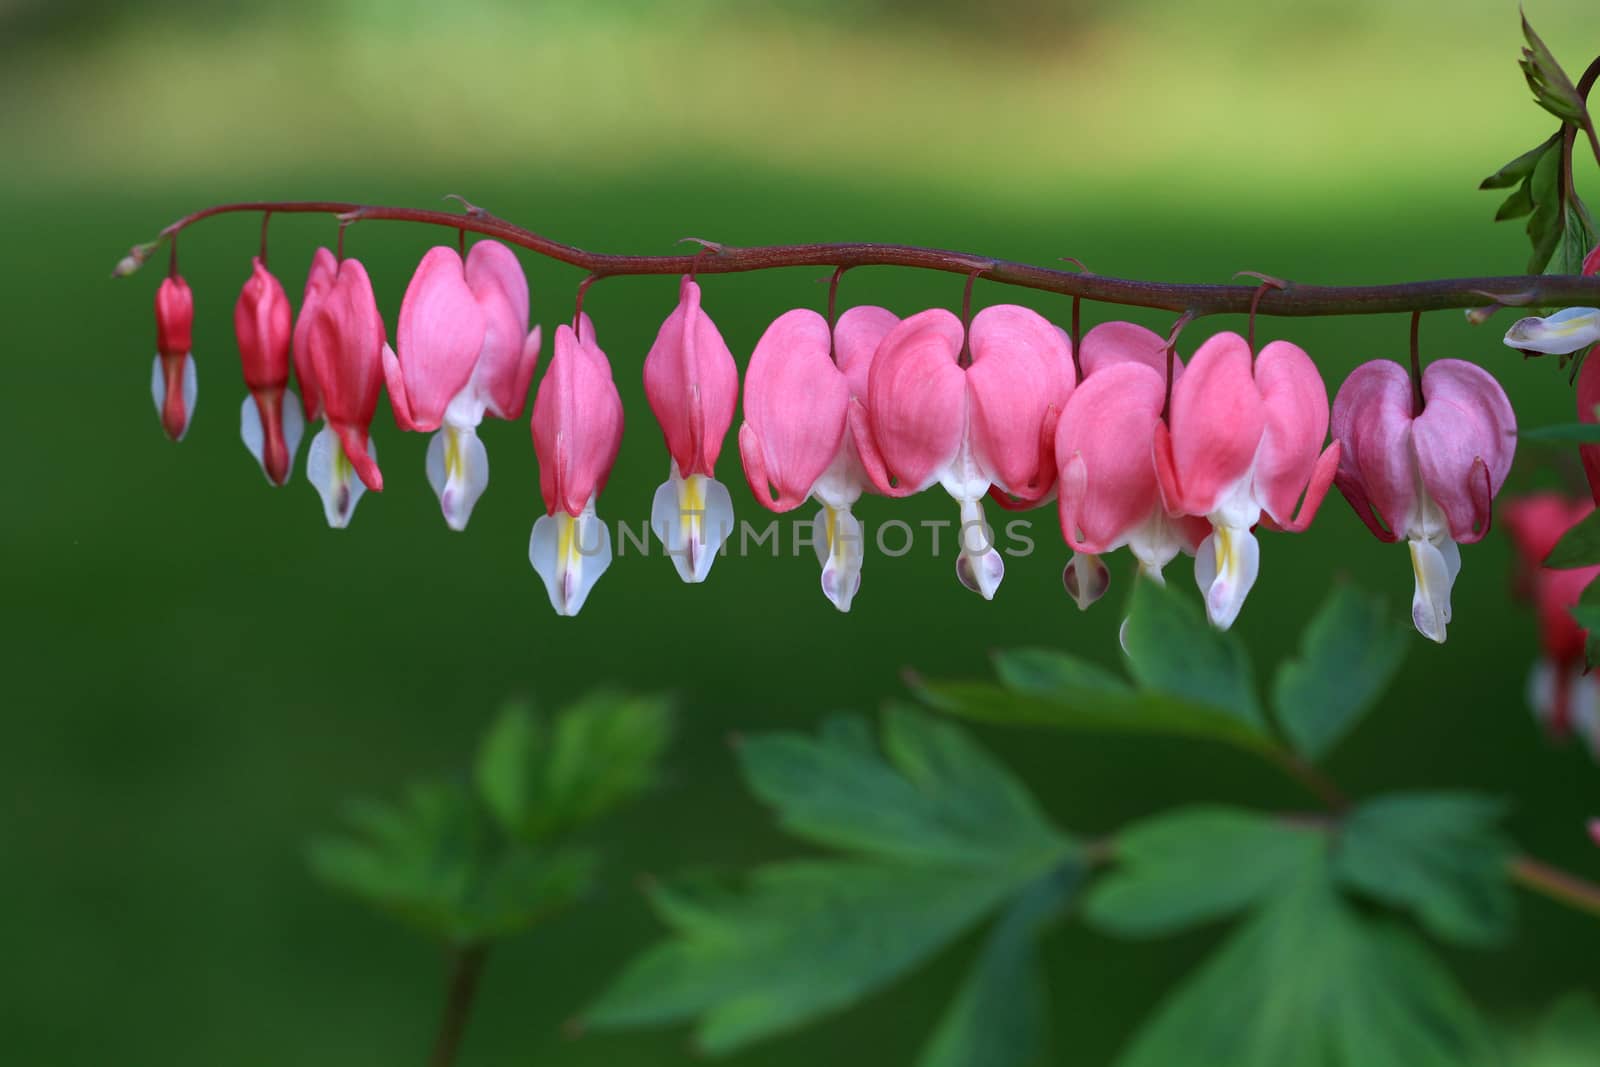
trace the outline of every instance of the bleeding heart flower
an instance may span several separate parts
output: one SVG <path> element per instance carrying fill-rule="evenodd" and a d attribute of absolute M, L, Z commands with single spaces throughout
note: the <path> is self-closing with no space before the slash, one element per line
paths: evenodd
<path fill-rule="evenodd" d="M 338 269 L 338 262 L 333 253 L 325 247 L 319 247 L 314 254 L 309 271 L 299 314 L 295 322 L 292 337 L 292 355 L 296 379 L 299 383 L 304 417 L 308 421 L 320 418 L 322 414 L 321 402 L 317 391 L 315 374 L 311 366 L 308 338 L 310 323 L 321 300 L 332 289 Z"/>
<path fill-rule="evenodd" d="M 386 332 L 365 267 L 353 258 L 341 261 L 333 283 L 313 310 L 305 334 L 312 377 L 327 423 L 313 440 L 307 462 L 307 476 L 322 497 L 329 526 L 346 527 L 364 488 L 381 491 L 383 482 L 369 435 L 382 384 Z"/>
<path fill-rule="evenodd" d="M 746 478 L 757 501 L 774 512 L 788 512 L 810 497 L 823 504 L 815 519 L 813 540 L 822 566 L 822 589 L 838 610 L 847 612 L 860 583 L 864 531 L 850 508 L 869 484 L 847 417 L 851 396 L 865 397 L 873 353 L 899 319 L 883 308 L 867 306 L 849 309 L 839 318 L 831 337 L 826 320 L 816 312 L 797 308 L 777 318 L 759 340 L 747 368 L 744 397 L 745 420 L 738 437 Z"/>
<path fill-rule="evenodd" d="M 1593 424 L 1600 421 L 1600 358 L 1596 358 L 1600 350 L 1599 345 L 1586 354 L 1576 382 L 1576 396 L 1577 416 L 1580 422 Z M 1594 499 L 1600 502 L 1600 445 L 1586 444 L 1578 446 L 1579 455 Z"/>
<path fill-rule="evenodd" d="M 1259 547 L 1250 529 L 1260 520 L 1277 529 L 1298 532 L 1309 526 L 1333 479 L 1340 451 L 1337 441 L 1318 456 L 1328 425 L 1328 402 L 1321 376 L 1305 352 L 1289 342 L 1273 341 L 1252 361 L 1249 343 L 1237 334 L 1226 332 L 1210 337 L 1193 356 L 1182 378 L 1174 383 L 1168 423 L 1156 424 L 1154 454 L 1162 499 L 1170 515 L 1206 516 L 1214 530 L 1197 549 L 1195 571 L 1212 624 L 1225 630 L 1236 618 L 1259 570 Z"/>
<path fill-rule="evenodd" d="M 739 385 L 737 365 L 716 326 L 701 307 L 701 287 L 687 275 L 681 281 L 679 304 L 664 322 L 646 358 L 642 374 L 647 398 L 662 430 L 671 459 L 668 479 L 655 491 L 650 525 L 685 582 L 704 581 L 734 523 L 732 500 L 727 488 L 714 478 L 714 468 L 737 405 Z"/>
<path fill-rule="evenodd" d="M 1560 570 L 1543 567 L 1543 561 L 1566 532 L 1589 515 L 1596 507 L 1591 500 L 1570 500 L 1554 492 L 1541 492 L 1507 501 L 1502 510 L 1504 523 L 1517 550 L 1517 589 L 1536 606 L 1542 654 L 1531 671 L 1528 686 L 1528 700 L 1539 721 L 1555 737 L 1566 737 L 1575 731 L 1583 735 L 1600 756 L 1600 679 L 1586 670 L 1585 653 L 1587 631 L 1580 627 L 1569 611 L 1600 573 L 1600 565 Z"/>
<path fill-rule="evenodd" d="M 1056 485 L 1055 425 L 1073 389 L 1070 348 L 1064 335 L 1036 312 L 1015 305 L 999 305 L 984 309 L 974 318 L 968 333 L 971 364 L 962 366 L 963 332 L 960 320 L 944 309 L 930 309 L 904 320 L 884 338 L 873 358 L 865 404 L 853 403 L 851 417 L 864 466 L 876 489 L 888 495 L 905 496 L 939 482 L 960 505 L 958 576 L 964 585 L 990 600 L 1003 577 L 1004 565 L 984 518 L 981 501 L 993 486 L 1023 501 L 1041 502 Z"/>
<path fill-rule="evenodd" d="M 487 412 L 508 419 L 520 417 L 540 348 L 540 331 L 528 332 L 529 296 L 526 279 L 514 252 L 496 241 L 479 241 L 463 262 L 454 248 L 438 245 L 424 256 L 407 289 L 400 312 L 396 354 L 386 355 L 384 369 L 397 422 L 403 430 L 438 431 L 430 441 L 425 468 L 450 528 L 464 530 L 474 505 L 488 484 L 488 456 L 475 431 Z"/>
<path fill-rule="evenodd" d="M 292 315 L 288 299 L 279 281 L 258 257 L 252 260 L 252 274 L 244 285 L 234 311 L 235 334 L 240 351 L 243 374 L 249 393 L 241 406 L 241 437 L 270 483 L 279 487 L 287 482 L 305 425 L 298 398 L 288 390 Z"/>
<path fill-rule="evenodd" d="M 618 454 L 623 430 L 623 406 L 606 356 L 595 342 L 592 321 L 580 314 L 577 332 L 563 323 L 556 331 L 553 355 L 534 401 L 530 427 L 539 461 L 541 492 L 547 511 L 533 526 L 529 550 L 530 562 L 543 581 L 557 615 L 575 616 L 613 557 L 609 532 L 596 515 L 596 502 Z"/>
<path fill-rule="evenodd" d="M 1422 375 L 1423 410 L 1415 413 L 1412 382 L 1405 368 L 1393 361 L 1377 360 L 1359 366 L 1341 386 L 1332 409 L 1333 435 L 1340 447 L 1336 484 L 1365 524 L 1383 541 L 1408 540 L 1415 577 L 1412 618 L 1419 633 L 1442 644 L 1451 618 L 1450 592 L 1460 568 L 1459 544 L 1477 542 L 1490 528 L 1493 501 L 1510 469 L 1515 450 L 1516 418 L 1502 388 L 1488 372 L 1472 363 L 1447 358 L 1430 364 Z"/>
<path fill-rule="evenodd" d="M 1059 422 L 1055 447 L 1060 476 L 1059 512 L 1063 536 L 1075 553 L 1063 574 L 1063 583 L 1080 608 L 1086 608 L 1107 590 L 1110 576 L 1099 555 L 1127 545 L 1137 560 L 1142 574 L 1164 585 L 1163 567 L 1181 552 L 1192 556 L 1211 528 L 1203 518 L 1168 515 L 1161 499 L 1152 448 L 1166 398 L 1165 339 L 1133 323 L 1108 322 L 1091 329 L 1082 341 L 1080 359 L 1085 375 L 1068 401 Z M 1182 374 L 1182 362 L 1174 356 L 1174 378 Z"/>
<path fill-rule="evenodd" d="M 181 276 L 172 275 L 162 281 L 155 298 L 157 329 L 157 353 L 153 360 L 151 385 L 154 402 L 164 430 L 170 440 L 181 441 L 188 429 L 197 397 L 197 382 L 192 353 L 193 299 L 190 288 Z"/>

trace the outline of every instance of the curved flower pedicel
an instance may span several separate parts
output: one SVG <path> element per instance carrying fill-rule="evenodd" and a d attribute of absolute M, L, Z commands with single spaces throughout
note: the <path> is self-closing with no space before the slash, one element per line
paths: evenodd
<path fill-rule="evenodd" d="M 1166 398 L 1166 341 L 1154 332 L 1128 322 L 1106 322 L 1090 330 L 1081 341 L 1080 362 L 1085 375 L 1070 397 L 1059 421 L 1055 445 L 1059 479 L 1058 504 L 1062 533 L 1074 553 L 1063 574 L 1064 585 L 1082 610 L 1095 601 L 1109 586 L 1109 574 L 1098 556 L 1126 545 L 1137 559 L 1140 572 L 1159 584 L 1164 584 L 1163 568 L 1181 552 L 1192 556 L 1210 529 L 1204 518 L 1168 515 L 1161 499 L 1152 450 Z M 1174 379 L 1181 375 L 1183 363 L 1174 356 Z"/>
<path fill-rule="evenodd" d="M 701 307 L 701 287 L 688 275 L 681 282 L 679 304 L 664 322 L 646 358 L 643 370 L 644 389 L 672 459 L 668 479 L 655 491 L 650 524 L 685 583 L 704 581 L 734 522 L 732 499 L 726 487 L 714 478 L 715 465 L 735 412 L 739 387 L 737 366 L 719 331 Z"/>
<path fill-rule="evenodd" d="M 1594 754 L 1600 759 L 1600 680 L 1586 669 L 1585 655 L 1586 633 L 1567 610 L 1578 602 L 1584 590 L 1600 575 L 1600 565 L 1558 570 L 1544 567 L 1542 562 L 1565 533 L 1595 510 L 1592 500 L 1570 500 L 1554 492 L 1543 492 L 1507 501 L 1502 517 L 1517 550 L 1517 587 L 1536 607 L 1542 653 L 1529 675 L 1528 703 L 1549 734 L 1562 739 L 1575 731 L 1584 737 Z"/>
<path fill-rule="evenodd" d="M 197 380 L 192 354 L 193 299 L 190 288 L 181 276 L 171 275 L 160 283 L 155 299 L 157 327 L 157 353 L 153 360 L 151 385 L 154 402 L 165 433 L 172 441 L 181 441 L 186 433 L 193 413 L 197 395 Z"/>
<path fill-rule="evenodd" d="M 288 389 L 293 314 L 283 287 L 258 256 L 252 260 L 252 275 L 245 283 L 234 309 L 235 333 L 241 356 L 243 374 L 249 393 L 241 406 L 241 437 L 270 483 L 279 487 L 287 482 L 305 425 L 299 401 Z"/>
<path fill-rule="evenodd" d="M 547 511 L 533 526 L 529 549 L 530 562 L 543 581 L 557 615 L 575 616 L 613 557 L 609 532 L 595 514 L 596 498 L 606 482 L 620 447 L 624 421 L 622 403 L 606 356 L 595 342 L 593 326 L 587 315 L 579 315 L 577 332 L 563 323 L 556 331 L 553 355 L 534 401 L 530 427 L 539 464 L 541 492 Z"/>
<path fill-rule="evenodd" d="M 316 377 L 311 365 L 310 349 L 308 337 L 311 323 L 317 307 L 333 286 L 338 270 L 338 261 L 330 250 L 320 246 L 315 252 L 308 274 L 300 310 L 294 324 L 292 338 L 292 359 L 295 375 L 299 385 L 304 418 L 308 421 L 319 419 L 323 413 L 316 385 Z"/>
<path fill-rule="evenodd" d="M 1298 533 L 1308 527 L 1332 482 L 1340 453 L 1337 441 L 1318 455 L 1328 427 L 1328 400 L 1321 376 L 1303 349 L 1282 340 L 1269 343 L 1253 362 L 1248 341 L 1229 331 L 1209 338 L 1194 355 L 1180 380 L 1174 383 L 1168 423 L 1156 424 L 1154 453 L 1161 496 L 1170 515 L 1205 516 L 1214 528 L 1197 549 L 1195 572 L 1212 624 L 1225 630 L 1236 618 L 1259 570 L 1259 548 L 1251 529 L 1263 517 L 1274 528 Z"/>
<path fill-rule="evenodd" d="M 382 480 L 369 434 L 382 383 L 386 333 L 365 267 L 355 259 L 340 262 L 333 283 L 312 311 L 305 333 L 310 370 L 326 423 L 313 440 L 307 459 L 307 476 L 321 496 L 330 527 L 345 528 L 365 487 L 381 492 Z"/>
<path fill-rule="evenodd" d="M 1412 618 L 1419 633 L 1442 644 L 1451 618 L 1450 592 L 1460 568 L 1459 544 L 1478 542 L 1490 527 L 1493 500 L 1508 474 L 1515 451 L 1516 418 L 1502 388 L 1488 372 L 1469 362 L 1447 359 L 1432 362 L 1422 375 L 1423 409 L 1415 414 L 1412 382 L 1405 368 L 1391 361 L 1379 360 L 1360 365 L 1341 386 L 1332 409 L 1333 436 L 1341 447 L 1336 483 L 1363 522 L 1383 541 L 1408 540 L 1415 577 Z"/>
<path fill-rule="evenodd" d="M 821 564 L 823 592 L 840 611 L 848 611 L 860 584 L 864 536 L 851 508 L 869 484 L 848 419 L 850 397 L 865 397 L 872 358 L 880 341 L 900 320 L 881 307 L 864 306 L 846 310 L 830 335 L 826 320 L 814 311 L 797 308 L 777 318 L 758 341 L 745 374 L 744 421 L 738 437 L 745 476 L 757 501 L 774 512 L 787 512 L 812 497 L 823 506 L 815 518 L 813 540 Z M 830 340 L 839 362 L 830 357 Z"/>
<path fill-rule="evenodd" d="M 852 404 L 853 426 L 865 468 L 875 487 L 886 495 L 905 496 L 939 482 L 960 505 L 958 575 L 964 585 L 991 600 L 1004 575 L 1004 565 L 984 518 L 981 501 L 993 486 L 1023 501 L 1041 501 L 1056 484 L 1055 425 L 1073 390 L 1070 347 L 1065 336 L 1036 312 L 1014 305 L 996 305 L 979 312 L 968 331 L 971 363 L 962 367 L 963 329 L 959 318 L 944 309 L 928 309 L 901 322 L 882 341 L 872 362 L 865 404 Z"/>
<path fill-rule="evenodd" d="M 490 477 L 486 452 L 475 431 L 486 413 L 510 420 L 521 416 L 540 347 L 540 329 L 529 330 L 529 290 L 519 261 L 507 246 L 487 239 L 474 245 L 464 263 L 455 249 L 439 245 L 425 254 L 403 298 L 397 334 L 398 352 L 385 354 L 384 369 L 397 422 L 405 430 L 434 431 L 426 458 L 427 475 L 450 529 L 463 530 Z"/>

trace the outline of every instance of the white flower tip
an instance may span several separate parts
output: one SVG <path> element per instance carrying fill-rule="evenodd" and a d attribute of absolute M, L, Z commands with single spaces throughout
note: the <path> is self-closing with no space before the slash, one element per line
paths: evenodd
<path fill-rule="evenodd" d="M 1512 324 L 1505 334 L 1504 343 L 1514 349 L 1553 355 L 1563 355 L 1572 353 L 1600 342 L 1600 308 L 1568 308 L 1547 317 L 1525 317 Z"/>
<path fill-rule="evenodd" d="M 971 552 L 963 551 L 956 561 L 957 578 L 966 588 L 981 595 L 985 600 L 992 600 L 1004 575 L 1004 563 L 999 553 L 991 548 L 981 552 Z"/>
<path fill-rule="evenodd" d="M 653 500 L 651 528 L 671 558 L 680 577 L 685 583 L 696 584 L 704 581 L 733 528 L 734 516 L 731 495 L 725 486 L 714 478 L 698 474 L 682 479 L 673 464 L 668 480 L 658 488 Z"/>
<path fill-rule="evenodd" d="M 1063 570 L 1062 575 L 1063 586 L 1080 611 L 1086 610 L 1101 598 L 1109 589 L 1110 572 L 1098 555 L 1075 552 Z"/>
<path fill-rule="evenodd" d="M 456 532 L 465 530 L 475 505 L 487 487 L 489 470 L 486 450 L 472 427 L 455 427 L 447 423 L 430 438 L 425 464 L 427 478 L 439 501 L 447 526 Z"/>
<path fill-rule="evenodd" d="M 325 518 L 331 528 L 342 529 L 347 527 L 365 488 L 345 454 L 337 433 L 326 423 L 314 438 L 308 452 L 306 468 L 307 479 L 317 490 L 323 502 Z M 374 461 L 377 455 L 375 443 L 369 441 L 368 450 Z"/>
<path fill-rule="evenodd" d="M 577 615 L 597 581 L 609 567 L 612 559 L 612 549 L 609 532 L 595 514 L 592 499 L 584 511 L 575 517 L 564 512 L 540 517 L 533 526 L 529 546 L 529 561 L 543 581 L 551 604 L 558 616 L 569 617 Z"/>

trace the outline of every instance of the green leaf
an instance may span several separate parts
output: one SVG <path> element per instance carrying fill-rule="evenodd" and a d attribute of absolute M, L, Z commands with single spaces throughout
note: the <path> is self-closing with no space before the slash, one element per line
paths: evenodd
<path fill-rule="evenodd" d="M 1115 848 L 1117 867 L 1094 884 L 1085 903 L 1084 918 L 1091 926 L 1118 937 L 1156 937 L 1237 913 L 1293 883 L 1309 867 L 1320 869 L 1327 835 L 1318 828 L 1300 825 L 1242 810 L 1219 807 L 1189 807 L 1144 820 L 1117 836 Z"/>
<path fill-rule="evenodd" d="M 1529 86 L 1540 106 L 1562 120 L 1581 127 L 1587 122 L 1587 114 L 1584 100 L 1547 47 L 1524 16 L 1522 20 L 1523 33 L 1527 44 L 1519 61 Z"/>
<path fill-rule="evenodd" d="M 1562 135 L 1558 132 L 1534 148 L 1521 154 L 1481 182 L 1479 188 L 1485 190 L 1508 188 L 1524 182 L 1532 175 L 1542 155 L 1550 150 L 1559 148 Z"/>
<path fill-rule="evenodd" d="M 543 723 L 536 718 L 530 705 L 524 702 L 511 702 L 503 708 L 481 742 L 474 770 L 474 779 L 480 797 L 487 808 L 508 833 L 517 834 L 532 817 L 531 799 L 535 791 L 534 778 L 547 750 L 548 738 Z"/>
<path fill-rule="evenodd" d="M 957 865 L 1013 865 L 1032 868 L 1055 861 L 1067 840 L 1050 826 L 1022 785 L 957 726 L 903 706 L 884 713 L 881 751 L 871 744 L 864 720 L 837 719 L 816 738 L 786 732 L 747 739 L 737 747 L 747 784 L 756 795 L 776 808 L 781 825 L 792 834 L 826 845 L 903 861 Z"/>
<path fill-rule="evenodd" d="M 1596 1049 L 1600 1049 L 1600 1008 L 1591 992 L 1579 992 L 1562 997 L 1543 1017 L 1532 1035 L 1524 1043 L 1514 1061 L 1517 1067 L 1593 1067 Z"/>
<path fill-rule="evenodd" d="M 1196 607 L 1170 589 L 1146 580 L 1136 581 L 1124 637 L 1131 675 L 1142 688 L 1216 708 L 1263 732 L 1264 723 L 1248 658 L 1236 635 L 1209 627 Z"/>
<path fill-rule="evenodd" d="M 918 1060 L 918 1067 L 1026 1067 L 1042 1060 L 1049 1033 L 1047 993 L 1038 959 L 1037 940 L 1043 928 L 1060 914 L 1081 882 L 1082 870 L 1069 866 L 1048 874 L 1018 896 L 991 930 L 976 962 Z"/>
<path fill-rule="evenodd" d="M 1388 687 L 1409 648 L 1406 630 L 1382 599 L 1342 583 L 1336 586 L 1303 632 L 1299 657 L 1281 663 L 1273 684 L 1273 705 L 1280 726 L 1300 755 L 1317 761 L 1343 739 Z"/>
<path fill-rule="evenodd" d="M 1497 210 L 1494 221 L 1498 222 L 1527 216 L 1533 212 L 1535 205 L 1527 183 L 1523 183 L 1505 199 Z"/>
<path fill-rule="evenodd" d="M 1132 687 L 1124 679 L 1100 666 L 1052 649 L 1026 648 L 996 652 L 993 657 L 996 673 L 1003 685 L 1016 692 L 1071 701 L 1098 698 L 1122 699 L 1132 693 Z"/>
<path fill-rule="evenodd" d="M 1567 275 L 1582 275 L 1585 258 L 1596 242 L 1594 231 L 1587 217 L 1587 211 L 1574 192 L 1569 203 L 1561 209 L 1561 230 L 1545 273 Z"/>
<path fill-rule="evenodd" d="M 1524 442 L 1565 444 L 1572 443 L 1600 443 L 1600 423 L 1572 423 L 1554 425 L 1519 431 L 1519 439 Z"/>
<path fill-rule="evenodd" d="M 702 885 L 656 887 L 650 895 L 658 913 L 674 930 L 674 936 L 637 957 L 585 1013 L 585 1024 L 600 1028 L 654 1024 L 699 1017 L 695 1042 L 704 1053 L 726 1053 L 844 1007 L 894 980 L 958 937 L 1039 873 L 1003 869 L 886 864 L 858 861 L 804 861 L 758 868 L 742 889 Z"/>
<path fill-rule="evenodd" d="M 1317 864 L 1258 911 L 1219 951 L 1167 998 L 1118 1061 L 1119 1067 L 1469 1067 L 1490 1062 L 1495 1052 L 1480 1019 L 1441 965 L 1412 934 L 1390 922 L 1364 918 L 1339 898 Z"/>
<path fill-rule="evenodd" d="M 1273 747 L 1272 738 L 1228 712 L 1161 694 L 1124 689 L 1121 693 L 1088 691 L 1073 695 L 1045 696 L 1014 692 L 991 683 L 923 681 L 914 688 L 919 698 L 938 710 L 975 721 L 1009 725 L 1045 727 L 1083 732 L 1155 734 L 1210 739 L 1251 751 L 1264 751 Z"/>
<path fill-rule="evenodd" d="M 1534 206 L 1526 226 L 1533 249 L 1527 268 L 1529 274 L 1542 274 L 1553 256 L 1565 230 L 1565 208 L 1561 201 L 1559 189 L 1560 157 L 1559 152 L 1548 152 L 1540 157 L 1533 172 L 1529 177 L 1528 192 Z"/>
<path fill-rule="evenodd" d="M 1362 804 L 1347 818 L 1333 857 L 1333 873 L 1343 885 L 1390 906 L 1411 912 L 1428 932 L 1447 941 L 1476 946 L 1503 944 L 1512 934 L 1515 921 L 1514 899 L 1505 869 L 1511 848 L 1498 829 L 1504 807 L 1493 798 L 1467 793 L 1414 793 L 1383 796 Z"/>
<path fill-rule="evenodd" d="M 1543 561 L 1543 566 L 1556 569 L 1574 568 L 1600 563 L 1600 512 L 1593 512 L 1567 531 Z M 1593 429 L 1600 430 L 1600 426 L 1594 426 Z"/>

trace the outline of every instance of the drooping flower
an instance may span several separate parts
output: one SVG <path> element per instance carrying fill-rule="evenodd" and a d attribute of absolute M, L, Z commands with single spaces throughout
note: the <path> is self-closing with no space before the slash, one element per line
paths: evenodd
<path fill-rule="evenodd" d="M 1405 368 L 1393 361 L 1375 360 L 1358 367 L 1341 386 L 1332 409 L 1333 435 L 1340 447 L 1336 484 L 1362 520 L 1381 541 L 1407 540 L 1416 579 L 1411 616 L 1419 633 L 1442 644 L 1451 615 L 1450 592 L 1460 568 L 1459 544 L 1477 542 L 1489 530 L 1493 500 L 1509 472 L 1515 449 L 1516 418 L 1503 390 L 1487 371 L 1473 363 L 1445 358 L 1429 364 L 1422 376 L 1423 410 L 1414 413 L 1413 385 Z"/>
<path fill-rule="evenodd" d="M 1576 395 L 1577 417 L 1581 423 L 1593 424 L 1600 421 L 1600 354 L 1600 345 L 1586 355 L 1576 381 Z M 1600 503 L 1600 444 L 1581 444 L 1578 449 L 1581 462 L 1594 499 Z"/>
<path fill-rule="evenodd" d="M 1247 340 L 1226 331 L 1209 338 L 1193 356 L 1182 378 L 1174 383 L 1168 422 L 1156 424 L 1154 453 L 1161 496 L 1170 515 L 1205 516 L 1214 528 L 1197 549 L 1195 571 L 1212 624 L 1225 630 L 1235 620 L 1259 570 L 1259 547 L 1251 529 L 1261 520 L 1274 528 L 1298 533 L 1310 524 L 1332 481 L 1340 452 L 1337 441 L 1318 456 L 1327 431 L 1329 412 L 1325 387 L 1313 362 L 1300 347 L 1280 340 L 1268 344 L 1253 362 Z"/>
<path fill-rule="evenodd" d="M 252 274 L 245 283 L 234 310 L 234 322 L 245 382 L 249 392 L 241 407 L 241 437 L 270 483 L 279 487 L 287 482 L 305 425 L 298 398 L 287 390 L 290 368 L 292 314 L 287 296 L 278 280 L 257 256 L 252 261 Z"/>
<path fill-rule="evenodd" d="M 1163 567 L 1181 552 L 1192 556 L 1210 529 L 1204 518 L 1168 515 L 1161 499 L 1152 448 L 1166 398 L 1165 339 L 1131 322 L 1106 322 L 1088 331 L 1081 344 L 1080 361 L 1084 374 L 1059 419 L 1055 448 L 1060 477 L 1058 501 L 1062 534 L 1075 553 L 1063 574 L 1064 585 L 1082 609 L 1106 592 L 1110 576 L 1098 556 L 1126 545 L 1138 561 L 1140 573 L 1164 585 Z M 1173 356 L 1174 381 L 1182 374 L 1182 361 Z"/>
<path fill-rule="evenodd" d="M 489 474 L 487 454 L 475 431 L 486 413 L 509 419 L 520 418 L 540 348 L 540 329 L 529 332 L 529 296 L 526 278 L 514 253 L 501 243 L 485 240 L 474 245 L 464 263 L 454 247 L 437 246 L 425 254 L 403 298 L 397 335 L 398 353 L 386 356 L 384 368 L 397 423 L 405 430 L 437 431 L 430 441 L 425 468 L 449 527 L 464 530 L 474 505 L 486 487 Z"/>
<path fill-rule="evenodd" d="M 307 280 L 299 313 L 294 325 L 292 337 L 292 359 L 296 378 L 299 384 L 304 417 L 308 422 L 320 418 L 322 414 L 320 398 L 317 392 L 315 376 L 311 364 L 308 338 L 310 323 L 321 300 L 332 289 L 338 269 L 338 262 L 333 253 L 325 247 L 318 247 L 314 254 Z"/>
<path fill-rule="evenodd" d="M 157 328 L 157 353 L 153 360 L 151 385 L 154 402 L 165 433 L 172 441 L 181 441 L 188 429 L 197 397 L 197 381 L 192 352 L 193 297 L 190 288 L 182 277 L 175 274 L 163 280 L 155 297 Z"/>
<path fill-rule="evenodd" d="M 613 557 L 609 532 L 596 515 L 596 497 L 605 484 L 620 447 L 624 420 L 622 404 L 607 358 L 595 341 L 593 326 L 587 315 L 579 315 L 577 332 L 563 323 L 556 331 L 553 356 L 536 394 L 530 425 L 539 462 L 541 492 L 547 511 L 533 525 L 529 549 L 530 562 L 543 581 L 557 615 L 575 616 Z"/>
<path fill-rule="evenodd" d="M 850 509 L 869 483 L 847 416 L 852 396 L 865 398 L 872 358 L 880 342 L 899 321 L 895 315 L 880 307 L 865 306 L 848 309 L 837 321 L 831 339 L 838 362 L 830 358 L 830 332 L 825 318 L 807 309 L 790 310 L 772 323 L 757 344 L 746 371 L 743 421 L 738 441 L 747 481 L 758 502 L 775 512 L 787 512 L 813 497 L 823 506 L 815 518 L 813 540 L 821 564 L 823 592 L 840 611 L 848 611 L 860 583 L 864 531 Z"/>
<path fill-rule="evenodd" d="M 1504 523 L 1517 550 L 1516 588 L 1535 605 L 1542 653 L 1530 673 L 1527 692 L 1530 706 L 1545 729 L 1558 738 L 1579 732 L 1600 759 L 1600 677 L 1586 670 L 1585 651 L 1587 633 L 1568 611 L 1600 573 L 1600 565 L 1568 569 L 1550 569 L 1542 564 L 1561 537 L 1595 509 L 1591 500 L 1570 500 L 1555 492 L 1540 492 L 1508 501 L 1503 508 Z"/>
<path fill-rule="evenodd" d="M 679 303 L 663 323 L 645 361 L 643 371 L 644 388 L 652 410 L 662 430 L 671 459 L 668 479 L 655 491 L 650 525 L 685 582 L 704 581 L 735 520 L 728 488 L 714 478 L 715 465 L 736 409 L 739 386 L 737 365 L 717 328 L 701 306 L 701 287 L 688 275 L 681 281 Z"/>
<path fill-rule="evenodd" d="M 959 318 L 944 309 L 928 309 L 901 322 L 883 340 L 873 358 L 865 404 L 852 404 L 852 419 L 864 466 L 876 489 L 890 496 L 905 496 L 939 482 L 960 505 L 957 574 L 963 584 L 990 600 L 1003 577 L 1004 565 L 984 518 L 981 502 L 993 486 L 1023 501 L 1042 501 L 1056 484 L 1055 425 L 1074 387 L 1067 337 L 1037 313 L 1015 305 L 996 305 L 979 312 L 967 333 L 971 364 L 962 366 L 964 332 Z"/>
<path fill-rule="evenodd" d="M 380 492 L 383 484 L 369 433 L 382 385 L 386 332 L 366 270 L 358 260 L 345 258 L 339 265 L 332 285 L 317 303 L 306 326 L 305 338 L 311 375 L 326 423 L 313 440 L 307 459 L 307 476 L 322 497 L 327 520 L 335 529 L 346 526 L 365 487 Z"/>

